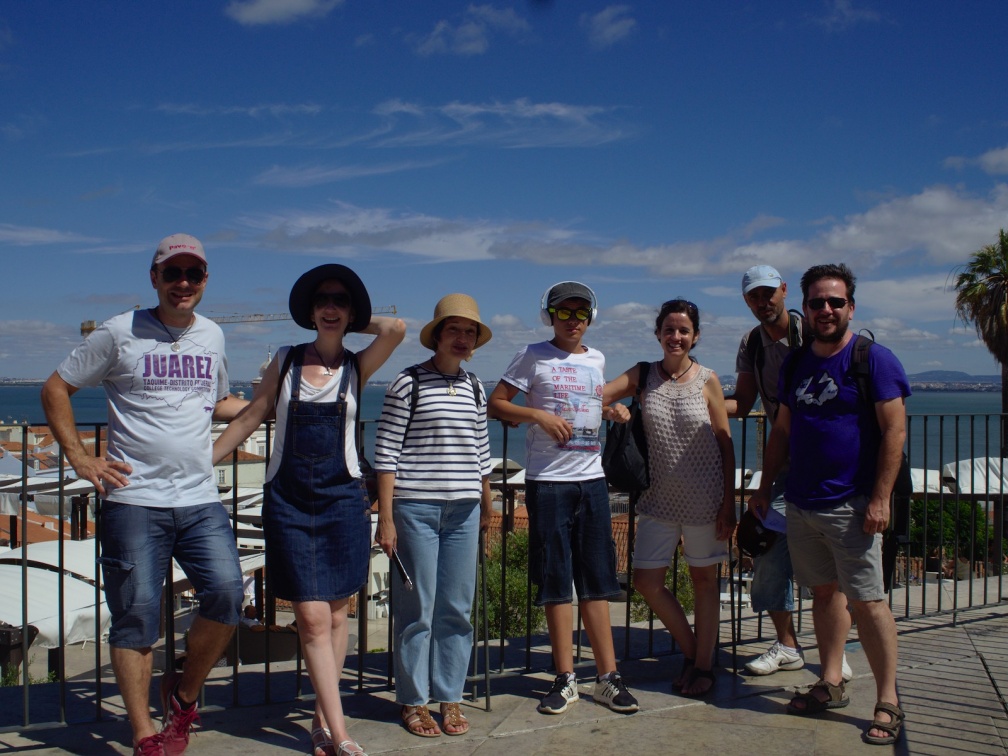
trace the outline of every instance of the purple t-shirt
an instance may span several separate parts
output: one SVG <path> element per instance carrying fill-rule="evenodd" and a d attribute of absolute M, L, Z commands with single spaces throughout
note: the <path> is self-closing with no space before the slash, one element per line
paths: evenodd
<path fill-rule="evenodd" d="M 780 373 L 778 395 L 791 411 L 790 451 L 791 463 L 786 485 L 785 499 L 802 509 L 821 509 L 833 507 L 857 495 L 869 496 L 874 485 L 880 437 L 874 405 L 860 399 L 855 378 L 850 371 L 856 338 L 852 338 L 847 346 L 838 353 L 824 360 L 806 348 L 788 355 Z M 874 402 L 909 396 L 911 392 L 904 369 L 893 352 L 875 343 L 868 351 L 871 391 Z M 784 383 L 789 372 L 793 374 L 789 389 Z M 798 361 L 793 371 L 788 368 L 792 360 Z"/>

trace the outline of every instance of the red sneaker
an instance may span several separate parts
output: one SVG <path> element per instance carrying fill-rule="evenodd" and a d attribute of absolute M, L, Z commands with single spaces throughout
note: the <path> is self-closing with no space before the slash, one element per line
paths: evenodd
<path fill-rule="evenodd" d="M 163 745 L 163 733 L 157 733 L 157 734 L 143 738 L 134 748 L 133 752 L 134 756 L 161 756 L 165 753 Z"/>
<path fill-rule="evenodd" d="M 168 756 L 181 756 L 185 751 L 189 742 L 189 733 L 200 720 L 195 703 L 187 709 L 183 709 L 177 697 L 177 688 L 180 675 L 175 671 L 164 673 L 161 683 L 161 701 L 164 711 L 161 734 L 164 754 Z"/>

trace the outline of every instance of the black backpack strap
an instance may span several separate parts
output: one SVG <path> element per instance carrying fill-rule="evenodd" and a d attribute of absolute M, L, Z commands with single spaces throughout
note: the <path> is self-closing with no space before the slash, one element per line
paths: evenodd
<path fill-rule="evenodd" d="M 789 312 L 789 345 L 792 352 L 806 343 L 810 342 L 813 338 L 812 329 L 800 311 L 792 309 Z"/>
<path fill-rule="evenodd" d="M 761 373 L 764 362 L 764 350 L 762 341 L 761 326 L 758 325 L 750 331 L 746 344 L 746 353 L 752 366 L 758 392 L 761 393 L 762 383 Z"/>
<path fill-rule="evenodd" d="M 865 336 L 863 332 L 859 332 L 855 338 L 851 363 L 850 372 L 856 382 L 859 398 L 869 406 L 873 404 L 873 394 L 871 388 L 871 376 L 869 360 L 869 352 L 874 342 L 874 336 L 868 331 L 872 338 Z"/>
<path fill-rule="evenodd" d="M 636 391 L 635 392 L 634 401 L 640 404 L 640 399 L 643 389 L 646 384 L 650 368 L 650 362 L 646 361 L 642 361 L 638 363 L 638 369 L 639 373 Z"/>
<path fill-rule="evenodd" d="M 778 404 L 784 404 L 784 398 L 791 395 L 794 388 L 793 383 L 798 364 L 806 352 L 811 349 L 811 341 L 805 341 L 799 348 L 792 350 L 782 366 L 784 377 L 783 386 L 784 390 L 782 396 L 778 396 Z"/>
<path fill-rule="evenodd" d="M 403 438 L 405 439 L 413 419 L 419 399 L 419 376 L 418 365 L 414 365 L 407 368 L 406 371 L 411 379 L 411 391 L 409 413 L 403 433 Z M 479 388 L 478 380 L 474 373 L 467 371 L 467 375 L 471 384 L 474 398 L 475 404 L 478 410 L 483 403 Z"/>
<path fill-rule="evenodd" d="M 871 347 L 875 344 L 874 335 L 869 329 L 863 329 L 857 335 L 853 350 L 850 372 L 857 384 L 859 398 L 870 407 L 874 406 L 873 394 L 871 384 L 871 373 L 868 358 Z M 894 492 L 898 497 L 902 496 L 907 497 L 912 493 L 912 482 L 908 460 L 904 453 L 894 486 Z M 872 417 L 877 421 L 877 417 L 873 413 Z"/>
<path fill-rule="evenodd" d="M 299 344 L 289 348 L 282 365 L 280 369 L 276 395 L 274 399 L 274 414 L 277 406 L 282 385 L 296 357 L 298 364 L 303 364 L 303 358 L 308 344 Z"/>
<path fill-rule="evenodd" d="M 483 405 L 482 397 L 479 390 L 479 386 L 477 378 L 474 373 L 467 371 L 468 376 L 472 387 L 475 402 L 477 410 Z"/>
<path fill-rule="evenodd" d="M 403 432 L 403 437 L 404 441 L 414 417 L 419 398 L 419 383 L 418 366 L 414 365 L 407 368 L 406 371 L 411 379 L 411 390 L 409 412 L 407 420 Z"/>
<path fill-rule="evenodd" d="M 358 451 L 359 458 L 363 460 L 363 445 L 361 435 L 360 405 L 362 396 L 362 379 L 359 361 L 356 353 L 346 349 L 346 355 L 344 359 L 344 363 L 347 367 L 351 367 L 355 370 L 356 379 L 357 399 L 358 405 L 355 412 L 354 423 L 354 427 L 355 445 Z"/>

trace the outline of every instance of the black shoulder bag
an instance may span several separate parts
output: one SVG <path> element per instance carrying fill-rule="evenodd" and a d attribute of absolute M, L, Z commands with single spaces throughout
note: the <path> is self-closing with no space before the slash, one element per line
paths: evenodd
<path fill-rule="evenodd" d="M 630 420 L 624 424 L 611 422 L 607 425 L 605 446 L 602 455 L 602 464 L 607 482 L 615 490 L 628 493 L 640 492 L 648 488 L 650 484 L 647 441 L 643 424 L 640 400 L 642 389 L 646 382 L 650 366 L 649 362 L 638 362 L 639 375 L 636 390 L 630 405 Z"/>

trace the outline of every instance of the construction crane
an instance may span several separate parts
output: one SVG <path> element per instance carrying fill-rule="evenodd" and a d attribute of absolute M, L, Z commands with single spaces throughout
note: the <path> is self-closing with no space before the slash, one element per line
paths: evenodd
<path fill-rule="evenodd" d="M 250 314 L 241 314 L 214 316 L 207 318 L 219 324 L 280 321 L 291 320 L 291 315 L 287 313 L 278 313 L 268 314 L 252 313 Z M 97 320 L 86 320 L 81 322 L 81 335 L 84 339 L 97 328 Z M 384 306 L 372 308 L 372 314 L 393 315 L 398 313 L 395 305 Z M 134 309 L 140 309 L 138 304 Z"/>
<path fill-rule="evenodd" d="M 254 322 L 283 321 L 292 319 L 290 313 L 281 313 L 265 314 L 253 313 L 251 314 L 241 314 L 217 316 L 209 316 L 209 319 L 219 324 Z M 397 311 L 395 304 L 390 306 L 372 307 L 372 314 L 384 314 L 395 315 Z"/>

